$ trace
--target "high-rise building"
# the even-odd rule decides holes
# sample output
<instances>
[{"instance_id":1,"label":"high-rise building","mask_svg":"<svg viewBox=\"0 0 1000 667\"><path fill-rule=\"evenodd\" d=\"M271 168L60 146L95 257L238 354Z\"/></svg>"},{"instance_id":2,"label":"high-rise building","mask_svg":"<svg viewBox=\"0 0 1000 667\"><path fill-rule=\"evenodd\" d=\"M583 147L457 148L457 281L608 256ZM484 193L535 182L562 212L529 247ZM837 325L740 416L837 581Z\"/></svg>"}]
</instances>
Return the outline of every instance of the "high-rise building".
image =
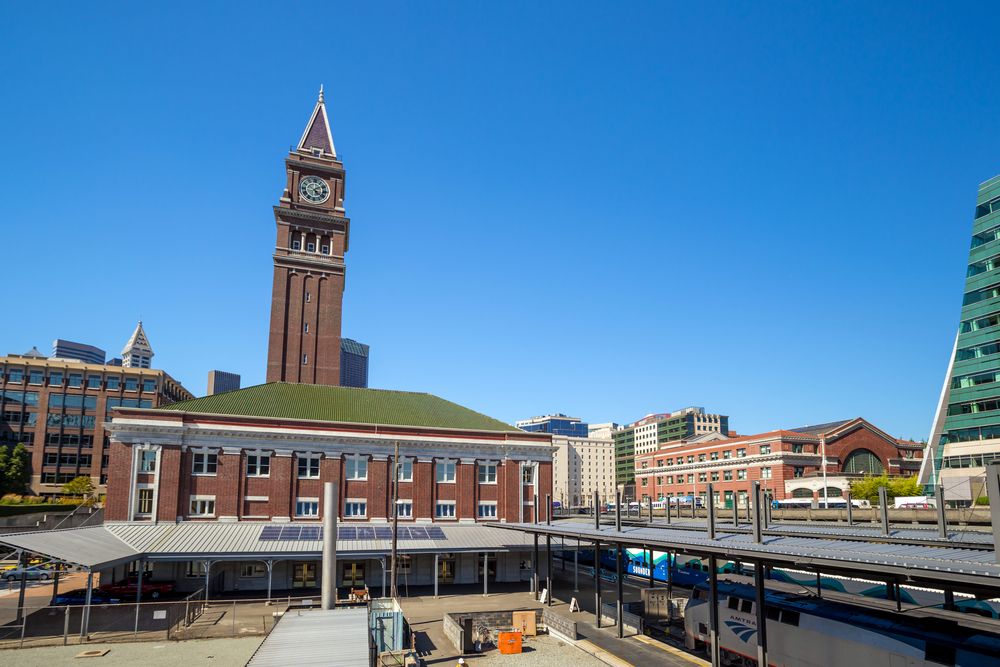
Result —
<instances>
[{"instance_id":1,"label":"high-rise building","mask_svg":"<svg viewBox=\"0 0 1000 667\"><path fill-rule=\"evenodd\" d=\"M641 419L620 429L614 434L616 467L616 486L623 490L625 497L635 499L634 480L635 482L634 464L635 456L655 451L663 443L689 438L714 432L725 434L729 433L728 416L706 413L703 407L689 407L669 413L660 413L648 415Z\"/></svg>"},{"instance_id":2,"label":"high-rise building","mask_svg":"<svg viewBox=\"0 0 1000 667\"><path fill-rule=\"evenodd\" d=\"M274 269L266 380L270 382L278 381L336 386L340 384L341 336L341 316L350 223L344 211L345 173L343 162L336 154L321 88L317 103L298 143L285 159L287 182L278 204L273 208L277 233L273 257Z\"/></svg>"},{"instance_id":3,"label":"high-rise building","mask_svg":"<svg viewBox=\"0 0 1000 667\"><path fill-rule=\"evenodd\" d=\"M363 388L368 388L368 375L370 346L348 338L341 338L341 359L340 382L341 386Z\"/></svg>"},{"instance_id":4,"label":"high-rise building","mask_svg":"<svg viewBox=\"0 0 1000 667\"><path fill-rule=\"evenodd\" d=\"M985 494L982 490L986 464L1000 457L1000 175L980 184L977 197L959 326L920 474L920 481L929 487L944 484L946 500L959 504L966 504Z\"/></svg>"},{"instance_id":5,"label":"high-rise building","mask_svg":"<svg viewBox=\"0 0 1000 667\"><path fill-rule=\"evenodd\" d=\"M207 395L211 395L240 389L241 383L241 376L238 374L217 370L213 370L208 372Z\"/></svg>"},{"instance_id":6,"label":"high-rise building","mask_svg":"<svg viewBox=\"0 0 1000 667\"><path fill-rule=\"evenodd\" d=\"M77 342L70 341L62 339L56 339L53 343L52 357L59 359L72 359L82 361L87 363L104 364L106 359L106 351L98 347Z\"/></svg>"},{"instance_id":7,"label":"high-rise building","mask_svg":"<svg viewBox=\"0 0 1000 667\"><path fill-rule=\"evenodd\" d=\"M588 437L588 425L576 417L570 417L564 414L558 413L554 414L534 417L516 422L516 427L529 432L537 432L574 437Z\"/></svg>"},{"instance_id":8,"label":"high-rise building","mask_svg":"<svg viewBox=\"0 0 1000 667\"><path fill-rule=\"evenodd\" d=\"M122 366L128 368L151 368L151 363L154 353L150 345L140 319L135 330L122 350Z\"/></svg>"},{"instance_id":9,"label":"high-rise building","mask_svg":"<svg viewBox=\"0 0 1000 667\"><path fill-rule=\"evenodd\" d=\"M24 443L32 453L31 490L37 494L57 494L62 492L62 485L78 476L89 476L99 491L103 492L107 474L109 442L103 427L111 420L114 407L156 407L192 398L192 394L162 370L131 368L28 355L11 355L0 358L0 446Z\"/></svg>"},{"instance_id":10,"label":"high-rise building","mask_svg":"<svg viewBox=\"0 0 1000 667\"><path fill-rule=\"evenodd\" d=\"M589 424L588 429L588 436L591 438L595 438L609 440L613 440L614 434L620 427L619 424L612 422L605 422L607 423Z\"/></svg>"}]
</instances>

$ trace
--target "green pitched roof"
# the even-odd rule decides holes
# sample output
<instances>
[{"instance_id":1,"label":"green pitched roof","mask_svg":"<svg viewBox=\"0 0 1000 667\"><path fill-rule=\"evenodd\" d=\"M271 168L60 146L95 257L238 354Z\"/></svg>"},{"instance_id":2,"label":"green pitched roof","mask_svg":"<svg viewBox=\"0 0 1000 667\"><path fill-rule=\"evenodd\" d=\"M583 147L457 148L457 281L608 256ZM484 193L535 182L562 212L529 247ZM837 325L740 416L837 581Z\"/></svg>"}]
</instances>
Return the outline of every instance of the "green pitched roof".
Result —
<instances>
[{"instance_id":1,"label":"green pitched roof","mask_svg":"<svg viewBox=\"0 0 1000 667\"><path fill-rule=\"evenodd\" d=\"M184 411L196 413L297 419L370 424L514 432L522 432L510 425L431 394L399 391L275 382L175 403L158 408L162 410Z\"/></svg>"}]
</instances>

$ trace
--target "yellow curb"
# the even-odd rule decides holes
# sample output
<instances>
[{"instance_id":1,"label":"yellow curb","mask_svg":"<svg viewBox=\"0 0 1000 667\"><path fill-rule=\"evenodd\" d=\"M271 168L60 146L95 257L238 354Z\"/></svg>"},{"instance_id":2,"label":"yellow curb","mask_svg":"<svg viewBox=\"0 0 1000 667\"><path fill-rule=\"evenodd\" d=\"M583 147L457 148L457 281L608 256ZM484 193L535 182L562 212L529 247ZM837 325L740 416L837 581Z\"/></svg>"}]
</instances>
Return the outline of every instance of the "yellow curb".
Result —
<instances>
[{"instance_id":1,"label":"yellow curb","mask_svg":"<svg viewBox=\"0 0 1000 667\"><path fill-rule=\"evenodd\" d=\"M710 667L710 662L687 653L676 648L642 635L637 635L633 638L652 647L662 650L673 655L684 659L693 664Z\"/></svg>"},{"instance_id":2,"label":"yellow curb","mask_svg":"<svg viewBox=\"0 0 1000 667\"><path fill-rule=\"evenodd\" d=\"M615 656L609 652L586 640L579 640L574 643L583 650L598 659L614 667L634 667L632 664Z\"/></svg>"}]
</instances>

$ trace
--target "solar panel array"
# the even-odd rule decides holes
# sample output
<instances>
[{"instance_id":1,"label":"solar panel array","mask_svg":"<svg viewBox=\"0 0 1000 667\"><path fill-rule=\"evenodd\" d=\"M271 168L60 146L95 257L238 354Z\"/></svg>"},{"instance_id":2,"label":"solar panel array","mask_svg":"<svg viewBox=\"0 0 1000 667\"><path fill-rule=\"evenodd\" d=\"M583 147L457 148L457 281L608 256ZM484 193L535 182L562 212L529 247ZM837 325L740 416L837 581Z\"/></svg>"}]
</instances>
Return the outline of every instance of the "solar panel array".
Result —
<instances>
[{"instance_id":1,"label":"solar panel array","mask_svg":"<svg viewBox=\"0 0 1000 667\"><path fill-rule=\"evenodd\" d=\"M317 541L323 539L323 528L319 526L266 526L262 528L259 537L259 541ZM338 540L345 541L376 540L392 540L392 528L387 526L345 526L338 528ZM446 536L440 527L431 526L427 527L405 526L397 528L398 540L447 540Z\"/></svg>"}]
</instances>

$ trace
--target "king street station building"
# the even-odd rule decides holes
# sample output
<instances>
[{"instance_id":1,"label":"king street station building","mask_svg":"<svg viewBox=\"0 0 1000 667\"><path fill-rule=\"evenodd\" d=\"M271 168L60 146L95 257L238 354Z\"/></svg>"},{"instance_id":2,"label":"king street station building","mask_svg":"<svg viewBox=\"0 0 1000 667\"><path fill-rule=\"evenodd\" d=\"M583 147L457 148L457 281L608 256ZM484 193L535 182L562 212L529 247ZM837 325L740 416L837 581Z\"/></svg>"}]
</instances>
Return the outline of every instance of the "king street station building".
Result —
<instances>
[{"instance_id":1,"label":"king street station building","mask_svg":"<svg viewBox=\"0 0 1000 667\"><path fill-rule=\"evenodd\" d=\"M143 564L144 578L174 582L180 591L206 587L210 595L249 590L265 591L315 588L321 584L323 483L336 481L339 490L338 587L383 586L391 547L392 461L397 444L399 453L398 518L399 587L478 583L528 581L531 573L530 538L518 532L487 527L486 522L535 522L535 501L552 493L551 434L526 432L430 394L275 382L150 409L118 409L107 426L111 445L105 522L102 526L3 536L1 543L78 565L101 575L101 584L120 580Z\"/></svg>"}]
</instances>

